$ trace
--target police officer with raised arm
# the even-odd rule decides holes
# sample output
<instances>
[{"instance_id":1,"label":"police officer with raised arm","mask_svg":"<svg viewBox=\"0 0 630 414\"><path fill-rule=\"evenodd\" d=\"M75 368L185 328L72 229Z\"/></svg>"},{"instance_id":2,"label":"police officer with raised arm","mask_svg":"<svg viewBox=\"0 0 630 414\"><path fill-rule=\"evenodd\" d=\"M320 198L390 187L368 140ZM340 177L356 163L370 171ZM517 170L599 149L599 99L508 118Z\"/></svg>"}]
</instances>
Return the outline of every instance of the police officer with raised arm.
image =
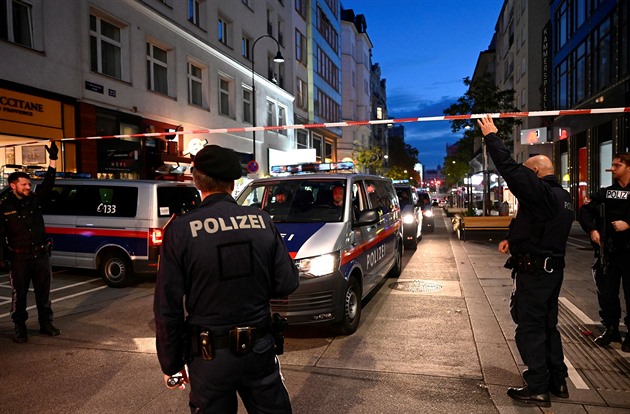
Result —
<instances>
[{"instance_id":1,"label":"police officer with raised arm","mask_svg":"<svg viewBox=\"0 0 630 414\"><path fill-rule=\"evenodd\" d=\"M52 274L49 258L51 245L46 236L42 208L43 199L48 196L55 182L56 168L56 161L58 157L58 148L55 142L51 141L50 147L46 146L50 161L43 181L38 187L36 192L31 191L30 176L23 172L15 172L9 175L8 182L12 190L0 202L0 267L6 267L6 262L9 261L10 277L12 291L12 300L11 317L15 326L14 343L24 343L28 341L26 322L28 318L27 305L27 295L32 280L38 316L39 333L55 337L61 333L53 324L53 314L50 297Z\"/></svg>"},{"instance_id":2,"label":"police officer with raised arm","mask_svg":"<svg viewBox=\"0 0 630 414\"><path fill-rule=\"evenodd\" d=\"M490 114L477 121L485 138L487 149L497 169L519 201L519 210L511 223L507 238L499 243L499 252L512 254L505 267L511 268L514 282L510 305L511 316L516 324L515 341L521 357L527 368L523 373L525 387L509 388L507 394L513 399L546 407L550 406L550 392L561 398L569 398L566 380L568 373L564 360L560 334L557 328L558 310L558 299L563 279L564 259L567 241L574 215L570 194L563 189L554 174L552 162L548 157L541 155L531 157L521 165L511 158L510 152L497 134L497 129Z\"/></svg>"},{"instance_id":3,"label":"police officer with raised arm","mask_svg":"<svg viewBox=\"0 0 630 414\"><path fill-rule=\"evenodd\" d=\"M619 297L620 283L623 287L626 308L630 303L630 153L620 153L613 156L611 171L614 182L611 186L599 190L591 198L589 202L581 207L579 211L579 221L581 226L590 236L592 242L596 249L597 258L592 270L597 289L600 319L605 329L603 333L594 340L599 346L605 346L613 342L621 342L619 326L622 311ZM626 334L621 350L625 352L630 352L630 335ZM630 328L630 317L626 311L625 325Z\"/></svg>"},{"instance_id":4,"label":"police officer with raised arm","mask_svg":"<svg viewBox=\"0 0 630 414\"><path fill-rule=\"evenodd\" d=\"M191 387L189 407L192 413L237 413L237 392L249 413L292 413L291 403L283 381L276 352L281 345L273 332L270 299L287 296L299 286L298 271L288 253L281 236L267 213L254 207L239 206L230 195L234 188L234 180L242 176L240 161L233 150L209 144L196 154L193 164L193 178L204 199L200 207L172 220L165 228L154 299L157 355L168 387L184 386L173 378L179 374Z\"/></svg>"}]
</instances>

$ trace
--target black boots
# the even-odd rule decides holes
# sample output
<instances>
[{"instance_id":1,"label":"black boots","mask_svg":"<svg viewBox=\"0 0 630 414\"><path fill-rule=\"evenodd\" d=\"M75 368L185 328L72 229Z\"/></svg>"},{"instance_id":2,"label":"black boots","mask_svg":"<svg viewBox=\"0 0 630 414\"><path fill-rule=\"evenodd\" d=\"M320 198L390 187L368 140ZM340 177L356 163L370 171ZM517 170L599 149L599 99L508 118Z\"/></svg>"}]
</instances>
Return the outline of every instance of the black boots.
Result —
<instances>
[{"instance_id":1,"label":"black boots","mask_svg":"<svg viewBox=\"0 0 630 414\"><path fill-rule=\"evenodd\" d=\"M13 341L17 343L24 343L28 341L26 326L24 323L16 323L15 326L15 334L13 338Z\"/></svg>"},{"instance_id":2,"label":"black boots","mask_svg":"<svg viewBox=\"0 0 630 414\"><path fill-rule=\"evenodd\" d=\"M606 326L604 332L593 341L598 345L603 346L609 345L612 342L621 342L621 338L618 326ZM628 345L630 352L630 342Z\"/></svg>"},{"instance_id":3,"label":"black boots","mask_svg":"<svg viewBox=\"0 0 630 414\"><path fill-rule=\"evenodd\" d=\"M40 325L40 331L39 329L40 334L43 334L51 336L56 336L58 335L62 332L54 326L51 322L49 322Z\"/></svg>"},{"instance_id":4,"label":"black boots","mask_svg":"<svg viewBox=\"0 0 630 414\"><path fill-rule=\"evenodd\" d=\"M532 394L528 387L524 387L520 388L508 388L507 395L513 399L519 401L526 403L532 403L544 407L550 407L551 405L550 396L548 392L543 393L539 394Z\"/></svg>"}]
</instances>

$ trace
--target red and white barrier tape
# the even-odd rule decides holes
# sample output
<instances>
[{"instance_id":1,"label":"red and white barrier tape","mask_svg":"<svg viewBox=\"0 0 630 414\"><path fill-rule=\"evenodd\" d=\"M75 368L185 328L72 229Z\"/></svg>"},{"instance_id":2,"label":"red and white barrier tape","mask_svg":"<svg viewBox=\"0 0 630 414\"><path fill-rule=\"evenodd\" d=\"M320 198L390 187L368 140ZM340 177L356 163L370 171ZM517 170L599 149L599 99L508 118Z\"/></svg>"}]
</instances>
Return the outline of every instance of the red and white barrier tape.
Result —
<instances>
[{"instance_id":1,"label":"red and white barrier tape","mask_svg":"<svg viewBox=\"0 0 630 414\"><path fill-rule=\"evenodd\" d=\"M102 136L63 138L62 141L79 140L87 140L117 138L144 137L163 137L169 135L203 134L231 133L274 130L307 129L318 128L332 128L368 125L404 123L450 120L479 119L486 116L486 114L468 114L466 115L456 115L436 116L413 118L405 118L381 120L351 121L327 123L286 125L282 126L269 126L205 129L185 131L154 133L148 133L126 134ZM618 107L616 108L579 109L544 111L512 112L504 113L491 113L491 118L516 118L558 116L587 115L619 113L630 113L630 107Z\"/></svg>"}]
</instances>

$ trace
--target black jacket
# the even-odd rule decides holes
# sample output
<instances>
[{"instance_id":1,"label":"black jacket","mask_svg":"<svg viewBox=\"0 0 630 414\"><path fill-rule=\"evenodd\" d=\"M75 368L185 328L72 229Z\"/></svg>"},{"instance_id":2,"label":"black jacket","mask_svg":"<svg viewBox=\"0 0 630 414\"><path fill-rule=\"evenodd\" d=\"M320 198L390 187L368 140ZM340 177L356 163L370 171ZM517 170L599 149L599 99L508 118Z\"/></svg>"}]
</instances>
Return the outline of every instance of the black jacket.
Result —
<instances>
[{"instance_id":1,"label":"black jacket","mask_svg":"<svg viewBox=\"0 0 630 414\"><path fill-rule=\"evenodd\" d=\"M0 239L0 260L5 260L4 253L6 247L13 249L24 249L42 245L46 242L45 225L42 210L42 203L44 198L48 196L54 184L56 171L53 167L49 167L42 183L37 186L37 192L32 192L29 196L18 199L12 191L8 192L7 195L0 200Z\"/></svg>"},{"instance_id":2,"label":"black jacket","mask_svg":"<svg viewBox=\"0 0 630 414\"><path fill-rule=\"evenodd\" d=\"M611 250L628 250L630 247L630 230L619 232L615 232L610 222L621 220L630 224L630 186L622 187L616 182L607 188L602 188L592 195L589 203L583 205L579 210L578 219L583 230L588 233L593 230L599 230L601 238L606 236L606 240L610 245ZM604 204L606 227L605 232L602 231L604 224L599 213L599 205Z\"/></svg>"},{"instance_id":3,"label":"black jacket","mask_svg":"<svg viewBox=\"0 0 630 414\"><path fill-rule=\"evenodd\" d=\"M156 339L158 356L163 372L170 375L180 371L184 365L182 358L183 344L181 339L185 332L185 308L188 323L218 330L241 326L262 326L270 320L270 299L287 296L297 288L299 283L298 271L289 255L281 236L267 212L251 207L239 206L229 194L214 194L205 198L200 207L172 221L165 229L155 291L154 310L156 322Z\"/></svg>"},{"instance_id":4,"label":"black jacket","mask_svg":"<svg viewBox=\"0 0 630 414\"><path fill-rule=\"evenodd\" d=\"M535 172L512 159L510 152L499 137L492 133L485 137L488 151L498 171L507 183L510 190L518 199L519 207L517 214L510 225L510 229L507 236L512 254L524 253L564 255L567 241L574 217L574 211L570 194L562 188L553 174L539 179Z\"/></svg>"}]
</instances>

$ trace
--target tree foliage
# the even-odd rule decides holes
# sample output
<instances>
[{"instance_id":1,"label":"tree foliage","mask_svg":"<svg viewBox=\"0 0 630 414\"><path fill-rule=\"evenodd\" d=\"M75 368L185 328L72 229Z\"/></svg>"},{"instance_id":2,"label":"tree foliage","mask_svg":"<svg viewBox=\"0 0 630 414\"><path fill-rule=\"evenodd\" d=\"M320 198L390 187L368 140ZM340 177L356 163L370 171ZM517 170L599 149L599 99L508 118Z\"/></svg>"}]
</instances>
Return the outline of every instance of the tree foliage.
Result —
<instances>
[{"instance_id":1,"label":"tree foliage","mask_svg":"<svg viewBox=\"0 0 630 414\"><path fill-rule=\"evenodd\" d=\"M386 175L394 179L408 179L412 176L415 181L419 181L419 175L414 169L415 165L419 162L418 157L420 152L416 148L404 142L404 138L400 136L391 136L389 140L389 159L388 159L390 170ZM402 177L395 177L391 174L401 175L402 173ZM407 169L407 173L403 172ZM400 170L400 174L397 171Z\"/></svg>"},{"instance_id":2,"label":"tree foliage","mask_svg":"<svg viewBox=\"0 0 630 414\"><path fill-rule=\"evenodd\" d=\"M513 105L515 93L513 89L501 91L495 86L493 76L488 73L473 82L469 77L464 78L463 82L468 88L465 94L442 112L446 115L459 115L514 112L519 110ZM475 142L482 139L482 135L476 124L477 119L450 120L452 133L463 131L463 137L456 142L457 150L455 154L445 158L445 164L447 179L456 182L461 180L468 173L470 160L475 156ZM494 119L498 132L509 148L512 144L512 131L515 124L521 123L513 118Z\"/></svg>"},{"instance_id":3,"label":"tree foliage","mask_svg":"<svg viewBox=\"0 0 630 414\"><path fill-rule=\"evenodd\" d=\"M377 145L367 147L360 145L355 142L355 149L353 155L358 170L366 173L383 174L383 151L381 147Z\"/></svg>"}]
</instances>

